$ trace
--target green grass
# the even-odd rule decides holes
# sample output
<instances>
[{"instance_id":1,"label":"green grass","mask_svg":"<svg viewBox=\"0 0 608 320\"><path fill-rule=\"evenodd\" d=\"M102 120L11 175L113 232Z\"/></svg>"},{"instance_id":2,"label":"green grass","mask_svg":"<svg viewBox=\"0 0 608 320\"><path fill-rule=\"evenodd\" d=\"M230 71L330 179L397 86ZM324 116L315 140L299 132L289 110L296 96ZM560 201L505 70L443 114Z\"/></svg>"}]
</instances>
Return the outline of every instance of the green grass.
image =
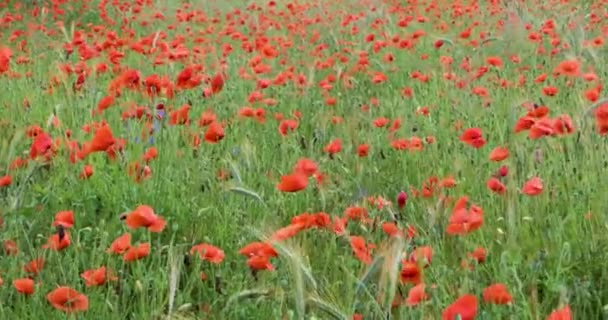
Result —
<instances>
[{"instance_id":1,"label":"green grass","mask_svg":"<svg viewBox=\"0 0 608 320\"><path fill-rule=\"evenodd\" d=\"M153 1L138 14L124 13L108 4L107 13L117 24L104 22L94 1L85 12L62 3L65 29L58 28L51 11L33 18L30 7L4 7L2 15L22 13L23 20L2 24L0 44L13 50L9 72L0 76L0 168L13 179L10 186L0 188L0 211L4 220L0 240L14 240L20 249L18 255L0 257L0 319L62 319L66 316L48 303L45 295L59 285L70 286L89 297L89 310L72 317L86 319L349 319L356 313L367 319L438 319L445 308L466 292L478 296L478 319L545 319L550 312L568 303L577 319L602 319L608 300L607 248L605 182L607 143L598 131L583 92L604 80L608 72L601 59L606 47L589 48L583 42L601 35L601 24L590 22L589 8L570 14L569 8L587 6L583 2L560 5L541 3L504 8L481 4L474 17L451 17L451 5L438 1L438 9L425 14L423 4L413 5L419 13L394 11L397 1L376 2L376 12L361 1L340 1L327 6L320 1L304 1L301 10L290 14L285 1L278 1L274 14L264 1L254 13L241 1L222 6L216 24L211 4L193 1L189 11L203 8L207 17L204 21L178 22L175 16L182 2ZM107 56L111 49L125 53L119 65L140 71L142 79L154 73L174 81L186 63L176 61L154 66L155 53L145 57L128 48L142 38L156 39L157 51L181 35L185 48L204 48L208 54L187 57L186 62L203 65L205 77L217 73L223 45L231 44L233 51L225 59L227 79L221 93L203 98L204 83L192 90L176 91L175 96L149 98L141 92L126 89L102 115L90 115L117 76ZM303 231L293 238L273 244L280 256L270 259L276 270L252 273L239 250L253 241L262 241L301 213L327 212L332 218L343 216L346 208L356 206L368 208L371 224L350 221L344 236L322 228ZM272 81L293 66L293 76L306 75L308 86L300 88L293 81L263 89L264 97L276 99L274 107L246 101L257 82L239 78L239 69L246 68L257 52L245 52L240 41L221 32L230 24L225 13L240 8L243 21L231 27L255 44L255 37L268 37L280 56L263 60L272 70L257 77ZM153 108L163 102L169 111L190 104L190 125L170 126L166 116L153 139L159 156L149 164L151 176L138 184L128 173L128 165L139 160L150 144L140 137L146 121L120 118L132 105ZM551 119L567 113L576 127L573 134L529 140L527 132L513 133L514 124L527 113L520 103L530 100L549 107ZM401 260L419 246L432 246L434 254L430 266L422 271L429 300L415 307L390 307L395 296L406 297L411 285L400 282ZM127 139L124 149L113 162L103 153L96 153L70 164L66 133L82 144L92 138L80 128L105 119L117 138ZM79 29L88 34L96 24L108 29L84 39L87 45L102 44L112 30L126 45L103 50L100 55L84 62L90 70L80 91L71 88L78 75L62 72L60 66L79 64L78 48L68 57L62 47ZM450 236L445 232L455 200L465 195L484 211L482 228L465 236ZM315 161L326 178L321 186L311 176L307 189L290 195L276 190L281 175L288 175L301 157ZM32 159L24 168L8 169L17 157L28 158L32 141L25 133L34 124L62 143L50 163ZM151 233L144 229L129 230L120 216L142 204L149 205L168 222L162 233ZM57 211L73 210L76 216L70 246L58 252L40 248L56 230L51 225ZM105 252L113 240L127 231L132 234L132 243L150 242L150 256L131 264ZM225 137L218 143L192 147L192 135L203 136L206 129L198 126L199 116L212 110L225 125ZM24 296L13 289L12 280L28 276L22 266L38 256L47 260L31 296ZM547 18L555 20L555 35L570 45L551 56L551 37L544 35L541 44L530 43L524 23L538 32ZM593 71L600 79L594 82L550 76L557 65L569 57L579 60L583 72ZM505 283L514 301L509 306L483 303L482 289L497 282ZM81 272L102 266L114 270L119 280L97 287L86 287ZM348 235L357 235L376 245L370 266L354 258ZM189 255L191 246L201 243L214 244L226 253L219 265ZM415 197L410 188L420 189L430 177L445 178L451 176L457 181L453 188L437 188L431 197ZM400 227L414 226L418 232L413 239L390 239L382 232L381 223L395 219ZM405 138L434 136L435 143L423 143L423 151L396 150L390 146L394 138ZM491 193L485 183L503 164L509 167L504 196ZM463 128L480 127L487 143L477 150L458 140ZM472 271L461 268L461 261L479 245L487 250L487 260ZM494 37L477 48L457 36L475 20L472 39L482 30ZM544 191L533 198L520 192L525 182L536 175L543 180ZM409 50L390 44L393 36L405 38L418 29L426 32ZM245 106L266 109L266 122L239 118L238 111ZM500 57L505 65L473 80L476 70L491 56ZM276 114L293 120L301 112L297 130L281 137ZM379 117L402 120L402 126L393 133L372 124ZM495 146L508 146L511 155L500 164L487 159ZM501 31L495 26L511 12L524 22ZM331 158L323 148L336 137L342 140L342 150ZM410 195L405 207L398 210L395 198L402 189ZM381 209L368 203L372 195L393 202ZM86 164L92 165L95 174L85 181L78 176ZM374 85L371 74L378 71L387 74L388 81ZM357 157L357 146L363 143L370 144L369 157ZM325 93L319 83L330 75L338 78ZM385 32L388 46L374 53L374 44ZM356 69L362 51L369 52L366 70ZM543 96L542 87L550 85L559 88L556 97ZM488 99L470 94L475 86L488 88ZM447 72L467 82L463 89L444 77ZM165 19L142 25L155 11L164 12ZM430 77L427 83L410 77L416 70ZM410 15L415 19L406 27L398 27L398 20ZM454 58L449 69L439 63L441 55ZM108 73L94 74L98 63L108 63ZM8 39L15 29L28 32L14 41ZM346 26L340 25L348 15L358 16L362 17ZM47 27L53 35L32 29L33 24ZM470 73L460 67L464 57L469 57ZM232 175L228 180L217 179L220 169ZM400 94L406 86L414 91L410 99ZM438 38L449 40L438 50L433 45ZM544 84L533 81L542 72L548 75ZM348 88L339 76L351 77L353 88ZM16 64L19 56L29 57L30 64ZM338 98L335 106L326 106L326 97ZM28 40L25 52L18 50L20 40ZM450 27L443 31L435 28L442 20ZM194 41L204 29L205 44ZM50 124L52 114L60 120L60 127ZM389 52L395 57L391 64L382 59ZM58 80L50 93L46 91L54 76ZM504 89L496 82L497 78L510 82ZM425 15L430 21L417 23L416 16ZM327 68L319 67L330 58L335 62ZM370 32L376 36L374 42L364 41ZM539 44L546 48L546 54L536 53ZM514 54L521 59L517 65L509 60ZM517 85L521 74L527 79L525 85ZM428 106L428 117L416 112ZM600 16L607 11L599 6L594 11ZM308 41L316 32L320 35L313 44Z\"/></svg>"}]
</instances>

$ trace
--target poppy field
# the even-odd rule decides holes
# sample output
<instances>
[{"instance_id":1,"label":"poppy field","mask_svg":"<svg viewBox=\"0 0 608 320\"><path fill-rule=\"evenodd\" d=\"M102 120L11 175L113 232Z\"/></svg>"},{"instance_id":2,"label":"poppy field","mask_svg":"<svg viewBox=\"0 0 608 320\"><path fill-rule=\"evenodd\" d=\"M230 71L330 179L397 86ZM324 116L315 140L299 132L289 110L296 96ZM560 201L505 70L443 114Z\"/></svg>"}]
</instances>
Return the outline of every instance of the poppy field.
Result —
<instances>
[{"instance_id":1,"label":"poppy field","mask_svg":"<svg viewBox=\"0 0 608 320\"><path fill-rule=\"evenodd\" d=\"M26 1L0 0L0 271L0 319L400 319L602 319L608 315L608 157L608 99L604 98L608 1L341 0L187 1L152 0Z\"/></svg>"}]
</instances>

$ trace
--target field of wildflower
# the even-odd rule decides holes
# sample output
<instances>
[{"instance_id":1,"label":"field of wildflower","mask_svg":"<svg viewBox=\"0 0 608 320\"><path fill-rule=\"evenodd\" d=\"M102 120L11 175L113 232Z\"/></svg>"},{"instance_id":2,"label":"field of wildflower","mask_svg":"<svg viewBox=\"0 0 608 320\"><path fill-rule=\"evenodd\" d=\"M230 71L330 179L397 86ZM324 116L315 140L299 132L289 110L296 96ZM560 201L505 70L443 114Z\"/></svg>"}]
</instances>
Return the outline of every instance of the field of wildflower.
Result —
<instances>
[{"instance_id":1,"label":"field of wildflower","mask_svg":"<svg viewBox=\"0 0 608 320\"><path fill-rule=\"evenodd\" d=\"M153 0L23 1L0 0L0 319L440 319L444 320L497 319L529 320L604 319L608 316L608 101L604 96L603 83L607 76L608 1L524 0L501 1L385 0L314 0L202 1Z\"/></svg>"}]
</instances>

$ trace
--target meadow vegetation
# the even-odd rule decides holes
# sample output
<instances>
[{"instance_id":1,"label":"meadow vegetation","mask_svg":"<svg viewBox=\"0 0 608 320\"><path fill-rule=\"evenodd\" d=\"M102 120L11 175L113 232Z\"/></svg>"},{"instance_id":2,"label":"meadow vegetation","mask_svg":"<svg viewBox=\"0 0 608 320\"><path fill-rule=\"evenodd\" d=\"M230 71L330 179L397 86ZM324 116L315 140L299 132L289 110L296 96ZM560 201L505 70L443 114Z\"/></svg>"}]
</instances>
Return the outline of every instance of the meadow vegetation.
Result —
<instances>
[{"instance_id":1,"label":"meadow vegetation","mask_svg":"<svg viewBox=\"0 0 608 320\"><path fill-rule=\"evenodd\" d=\"M368 0L168 1L158 0L20 1L0 0L0 319L128 319L603 319L608 301L607 159L608 103L604 94L608 1L516 1Z\"/></svg>"}]
</instances>

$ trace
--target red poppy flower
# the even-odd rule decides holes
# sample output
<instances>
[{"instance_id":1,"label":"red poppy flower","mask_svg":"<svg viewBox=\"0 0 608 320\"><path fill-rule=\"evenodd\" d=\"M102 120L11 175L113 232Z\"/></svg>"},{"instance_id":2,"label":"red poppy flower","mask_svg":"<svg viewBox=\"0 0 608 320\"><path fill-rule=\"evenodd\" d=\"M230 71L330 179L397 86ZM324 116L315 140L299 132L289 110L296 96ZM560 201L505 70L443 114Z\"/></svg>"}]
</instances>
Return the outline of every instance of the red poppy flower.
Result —
<instances>
[{"instance_id":1,"label":"red poppy flower","mask_svg":"<svg viewBox=\"0 0 608 320\"><path fill-rule=\"evenodd\" d=\"M33 260L32 260L25 265L24 267L24 271L31 274L35 276L43 269L45 264L45 260L42 258L38 258Z\"/></svg>"},{"instance_id":2,"label":"red poppy flower","mask_svg":"<svg viewBox=\"0 0 608 320\"><path fill-rule=\"evenodd\" d=\"M274 270L274 266L270 263L269 258L268 256L264 256L256 255L248 258L247 263L247 264L251 269L256 271L263 270L273 271Z\"/></svg>"},{"instance_id":3,"label":"red poppy flower","mask_svg":"<svg viewBox=\"0 0 608 320\"><path fill-rule=\"evenodd\" d=\"M278 256L278 254L273 247L269 244L265 242L252 242L239 250L239 254L244 255L248 257L259 255L263 256L276 257Z\"/></svg>"},{"instance_id":4,"label":"red poppy flower","mask_svg":"<svg viewBox=\"0 0 608 320\"><path fill-rule=\"evenodd\" d=\"M143 243L136 246L132 246L124 253L123 257L123 261L128 262L130 262L142 259L149 255L150 251L150 244L148 243Z\"/></svg>"},{"instance_id":5,"label":"red poppy flower","mask_svg":"<svg viewBox=\"0 0 608 320\"><path fill-rule=\"evenodd\" d=\"M428 300L429 298L425 291L425 284L421 283L417 284L419 285L416 285L409 290L408 295L405 301L406 305L409 306L415 306L424 301Z\"/></svg>"},{"instance_id":6,"label":"red poppy flower","mask_svg":"<svg viewBox=\"0 0 608 320\"><path fill-rule=\"evenodd\" d=\"M472 204L468 210L467 207L468 198L464 195L455 203L446 231L449 235L465 235L480 228L483 223L483 210L479 207Z\"/></svg>"},{"instance_id":7,"label":"red poppy flower","mask_svg":"<svg viewBox=\"0 0 608 320\"><path fill-rule=\"evenodd\" d=\"M41 247L44 249L48 249L58 251L62 250L70 246L71 242L70 235L67 231L61 231L57 233L50 236L46 244Z\"/></svg>"},{"instance_id":8,"label":"red poppy flower","mask_svg":"<svg viewBox=\"0 0 608 320\"><path fill-rule=\"evenodd\" d=\"M74 224L74 212L72 211L61 211L56 213L54 222L53 222L52 226L61 226L65 228L72 228Z\"/></svg>"},{"instance_id":9,"label":"red poppy flower","mask_svg":"<svg viewBox=\"0 0 608 320\"><path fill-rule=\"evenodd\" d=\"M504 160L508 158L509 154L509 152L508 148L499 146L499 147L494 148L491 152L488 158L492 161L499 162Z\"/></svg>"},{"instance_id":10,"label":"red poppy flower","mask_svg":"<svg viewBox=\"0 0 608 320\"><path fill-rule=\"evenodd\" d=\"M464 131L460 137L460 141L461 141L475 148L481 148L486 142L482 135L482 130L479 128L469 128Z\"/></svg>"},{"instance_id":11,"label":"red poppy flower","mask_svg":"<svg viewBox=\"0 0 608 320\"><path fill-rule=\"evenodd\" d=\"M12 182L12 178L11 175L7 175L0 177L0 187L3 187L10 186Z\"/></svg>"},{"instance_id":12,"label":"red poppy flower","mask_svg":"<svg viewBox=\"0 0 608 320\"><path fill-rule=\"evenodd\" d=\"M190 251L190 254L198 253L202 260L206 260L212 263L217 264L221 263L225 256L224 251L212 245L203 243L193 246Z\"/></svg>"},{"instance_id":13,"label":"red poppy flower","mask_svg":"<svg viewBox=\"0 0 608 320\"><path fill-rule=\"evenodd\" d=\"M125 223L130 229L145 228L152 232L160 232L165 228L166 222L162 217L155 214L153 209L149 206L145 205L140 205L126 216Z\"/></svg>"},{"instance_id":14,"label":"red poppy flower","mask_svg":"<svg viewBox=\"0 0 608 320\"><path fill-rule=\"evenodd\" d=\"M420 267L417 263L405 260L402 263L402 268L400 272L400 276L401 282L406 283L410 283L416 285L421 283L422 279L422 273Z\"/></svg>"},{"instance_id":15,"label":"red poppy flower","mask_svg":"<svg viewBox=\"0 0 608 320\"><path fill-rule=\"evenodd\" d=\"M117 254L120 255L127 251L131 246L131 234L127 233L125 233L114 240L107 251L109 253Z\"/></svg>"},{"instance_id":16,"label":"red poppy flower","mask_svg":"<svg viewBox=\"0 0 608 320\"><path fill-rule=\"evenodd\" d=\"M549 315L546 320L572 320L572 315L571 310L569 305L565 305L565 306L559 309L557 309L553 311Z\"/></svg>"},{"instance_id":17,"label":"red poppy flower","mask_svg":"<svg viewBox=\"0 0 608 320\"><path fill-rule=\"evenodd\" d=\"M522 192L523 193L530 196L535 196L541 194L543 190L543 186L542 181L539 177L534 177L530 179L523 185Z\"/></svg>"},{"instance_id":18,"label":"red poppy flower","mask_svg":"<svg viewBox=\"0 0 608 320\"><path fill-rule=\"evenodd\" d=\"M365 238L358 236L350 236L350 241L351 247L357 259L366 264L371 264L372 260L370 252L370 245L366 245Z\"/></svg>"},{"instance_id":19,"label":"red poppy flower","mask_svg":"<svg viewBox=\"0 0 608 320\"><path fill-rule=\"evenodd\" d=\"M208 127L204 135L204 138L206 142L213 144L217 143L224 138L225 134L224 129L219 123L215 122L212 122Z\"/></svg>"},{"instance_id":20,"label":"red poppy flower","mask_svg":"<svg viewBox=\"0 0 608 320\"><path fill-rule=\"evenodd\" d=\"M306 189L308 183L308 179L305 173L297 172L291 174L282 176L280 182L277 186L277 190L284 192L297 192Z\"/></svg>"},{"instance_id":21,"label":"red poppy flower","mask_svg":"<svg viewBox=\"0 0 608 320\"><path fill-rule=\"evenodd\" d=\"M88 299L86 295L80 293L73 289L69 287L61 286L52 291L46 296L49 303L54 307L59 310L69 313L84 311L88 310Z\"/></svg>"},{"instance_id":22,"label":"red poppy flower","mask_svg":"<svg viewBox=\"0 0 608 320\"><path fill-rule=\"evenodd\" d=\"M497 283L487 287L483 291L483 298L486 303L497 304L510 304L513 300L513 299L505 285L501 283Z\"/></svg>"},{"instance_id":23,"label":"red poppy flower","mask_svg":"<svg viewBox=\"0 0 608 320\"><path fill-rule=\"evenodd\" d=\"M99 286L104 284L108 281L116 281L118 278L109 270L104 266L96 269L90 269L83 272L81 276L85 281L86 286Z\"/></svg>"},{"instance_id":24,"label":"red poppy flower","mask_svg":"<svg viewBox=\"0 0 608 320\"><path fill-rule=\"evenodd\" d=\"M30 295L34 293L34 280L33 280L29 278L24 278L20 279L16 279L13 281L13 285L16 290L20 293L26 295Z\"/></svg>"},{"instance_id":25,"label":"red poppy flower","mask_svg":"<svg viewBox=\"0 0 608 320\"><path fill-rule=\"evenodd\" d=\"M463 320L474 320L477 314L477 310L478 306L477 299L474 295L466 294L460 297L443 311L442 320L454 320L458 319Z\"/></svg>"},{"instance_id":26,"label":"red poppy flower","mask_svg":"<svg viewBox=\"0 0 608 320\"><path fill-rule=\"evenodd\" d=\"M487 187L489 190L498 194L502 194L506 191L506 187L499 179L495 177L491 177L487 182Z\"/></svg>"}]
</instances>

